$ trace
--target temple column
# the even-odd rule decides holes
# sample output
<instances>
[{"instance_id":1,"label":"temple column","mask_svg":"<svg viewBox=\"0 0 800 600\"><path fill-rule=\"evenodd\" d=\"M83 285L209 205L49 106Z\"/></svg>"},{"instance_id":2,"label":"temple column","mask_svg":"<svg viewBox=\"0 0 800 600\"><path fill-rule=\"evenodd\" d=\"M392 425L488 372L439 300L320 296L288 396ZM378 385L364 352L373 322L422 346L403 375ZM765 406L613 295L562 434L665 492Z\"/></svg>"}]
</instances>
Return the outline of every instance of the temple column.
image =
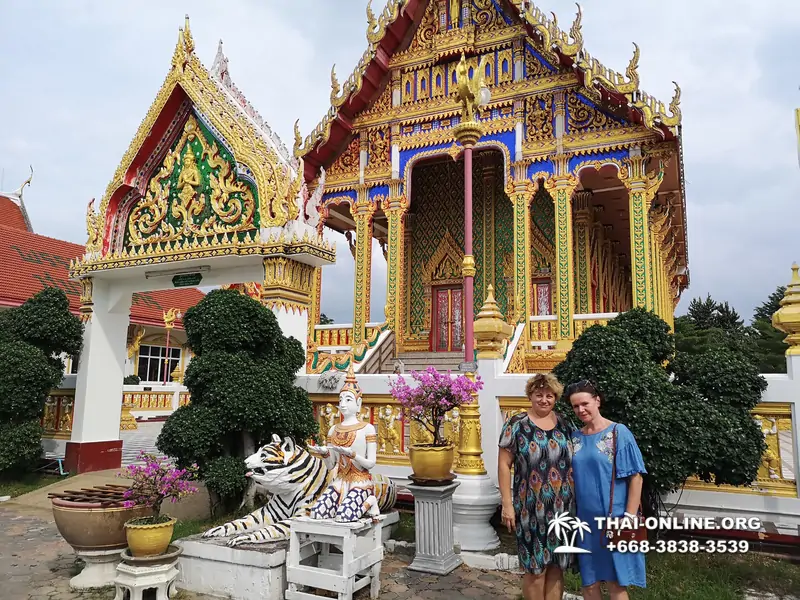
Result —
<instances>
[{"instance_id":1,"label":"temple column","mask_svg":"<svg viewBox=\"0 0 800 600\"><path fill-rule=\"evenodd\" d=\"M591 249L591 203L592 191L581 190L574 193L573 200L575 227L574 267L576 279L576 294L574 309L576 314L588 314L592 312L591 293L592 293L591 284L592 256Z\"/></svg>"},{"instance_id":2,"label":"temple column","mask_svg":"<svg viewBox=\"0 0 800 600\"><path fill-rule=\"evenodd\" d=\"M568 350L574 337L573 311L574 303L573 243L572 210L572 196L578 184L577 178L566 171L567 157L556 157L556 174L545 181L545 187L554 201L555 215L554 223L555 227L555 305L557 316L558 341L556 348L560 350Z\"/></svg>"},{"instance_id":3,"label":"temple column","mask_svg":"<svg viewBox=\"0 0 800 600\"><path fill-rule=\"evenodd\" d=\"M592 228L594 239L594 246L596 250L596 255L594 259L597 265L597 299L597 312L601 313L606 312L605 304L603 299L606 287L605 252L604 227L599 219L599 213L603 207L594 207L595 217Z\"/></svg>"},{"instance_id":4,"label":"temple column","mask_svg":"<svg viewBox=\"0 0 800 600\"><path fill-rule=\"evenodd\" d=\"M365 340L366 326L369 321L371 292L371 258L372 254L373 218L376 206L368 199L368 187L360 184L357 188L357 200L353 207L353 218L356 224L356 246L354 296L353 339L353 347Z\"/></svg>"},{"instance_id":5,"label":"temple column","mask_svg":"<svg viewBox=\"0 0 800 600\"><path fill-rule=\"evenodd\" d=\"M642 307L652 311L655 307L653 269L651 262L651 245L649 213L653 198L663 176L663 170L655 178L648 177L646 170L646 159L642 155L640 149L634 148L625 162L626 166L620 177L629 194L630 245L631 249L631 276L632 307Z\"/></svg>"},{"instance_id":6,"label":"temple column","mask_svg":"<svg viewBox=\"0 0 800 600\"><path fill-rule=\"evenodd\" d=\"M127 334L132 298L132 292L105 281L86 278L81 280L83 290L80 316L84 323L83 346L79 361L70 441L66 443L65 466L71 473L79 473L120 468L122 460L122 442L119 438Z\"/></svg>"},{"instance_id":7,"label":"temple column","mask_svg":"<svg viewBox=\"0 0 800 600\"><path fill-rule=\"evenodd\" d=\"M390 194L384 212L387 218L388 232L387 257L387 303L385 313L387 325L395 334L395 343L398 348L403 337L404 321L402 313L403 299L406 292L403 277L404 271L405 219L408 208L408 201L400 192L402 182L398 179L394 179L389 182Z\"/></svg>"},{"instance_id":8,"label":"temple column","mask_svg":"<svg viewBox=\"0 0 800 600\"><path fill-rule=\"evenodd\" d=\"M531 271L530 264L531 234L531 220L530 207L534 194L534 184L526 179L527 164L516 162L513 166L514 172L514 182L513 191L510 195L513 203L514 251L514 285L513 298L514 314L510 315L515 323L521 322L525 324L525 340L529 340L530 322L530 317L533 313Z\"/></svg>"}]
</instances>

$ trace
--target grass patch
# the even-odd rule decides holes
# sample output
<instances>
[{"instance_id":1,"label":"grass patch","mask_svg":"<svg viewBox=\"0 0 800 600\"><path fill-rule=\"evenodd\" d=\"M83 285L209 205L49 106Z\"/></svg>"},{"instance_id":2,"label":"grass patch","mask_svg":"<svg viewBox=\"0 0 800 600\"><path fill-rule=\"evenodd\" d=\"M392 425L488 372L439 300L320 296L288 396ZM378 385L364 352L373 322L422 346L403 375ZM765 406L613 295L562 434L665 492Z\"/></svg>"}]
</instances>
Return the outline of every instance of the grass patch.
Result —
<instances>
[{"instance_id":1,"label":"grass patch","mask_svg":"<svg viewBox=\"0 0 800 600\"><path fill-rule=\"evenodd\" d=\"M30 473L21 477L13 479L0 479L0 496L10 496L13 498L36 490L49 485L68 479L70 475L61 476L57 475L42 473Z\"/></svg>"},{"instance_id":2,"label":"grass patch","mask_svg":"<svg viewBox=\"0 0 800 600\"><path fill-rule=\"evenodd\" d=\"M221 515L219 517L201 520L187 520L183 521L179 520L174 527L172 541L188 537L202 533L211 528L221 525L230 521L244 516L250 512L243 510L232 513Z\"/></svg>"},{"instance_id":3,"label":"grass patch","mask_svg":"<svg viewBox=\"0 0 800 600\"><path fill-rule=\"evenodd\" d=\"M415 524L414 513L413 512L400 512L399 521L391 538L400 541L415 543Z\"/></svg>"},{"instance_id":4,"label":"grass patch","mask_svg":"<svg viewBox=\"0 0 800 600\"><path fill-rule=\"evenodd\" d=\"M800 595L800 566L784 561L773 559L755 554L650 554L647 558L647 589L632 587L628 589L631 600L728 600L741 600L746 590L772 593L779 598ZM567 572L565 576L565 590L574 593L580 593L580 575Z\"/></svg>"}]
</instances>

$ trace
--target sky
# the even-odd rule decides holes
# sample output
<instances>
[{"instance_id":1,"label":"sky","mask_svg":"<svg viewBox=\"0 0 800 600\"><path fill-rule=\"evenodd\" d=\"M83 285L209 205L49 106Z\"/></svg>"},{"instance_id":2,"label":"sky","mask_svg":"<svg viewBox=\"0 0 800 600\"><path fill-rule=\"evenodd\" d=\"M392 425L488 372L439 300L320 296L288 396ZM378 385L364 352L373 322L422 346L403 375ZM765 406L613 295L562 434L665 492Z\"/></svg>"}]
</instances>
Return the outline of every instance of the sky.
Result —
<instances>
[{"instance_id":1,"label":"sky","mask_svg":"<svg viewBox=\"0 0 800 600\"><path fill-rule=\"evenodd\" d=\"M209 68L222 38L233 81L291 149L296 118L305 137L329 109L330 69L335 62L340 82L345 80L366 48L366 0L190 0L111 2L99 0L0 0L0 174L0 189L11 192L35 170L33 185L25 190L25 203L36 233L83 244L86 240L85 213L89 199L99 200L168 72L178 32L188 12L199 58ZM610 68L624 73L636 41L641 49L640 87L666 103L672 98L673 80L681 84L682 98L690 283L676 312L683 313L691 299L708 295L731 303L746 320L777 286L789 283L791 262L800 260L800 168L793 110L800 106L800 9L794 0L673 0L669 3L637 0L583 0L584 47ZM323 271L322 311L339 323L352 322L353 260L343 236L330 234L337 242L337 263ZM384 320L386 264L376 243L373 254L372 321ZM569 28L576 6L568 0L538 0L537 7L556 14L563 30Z\"/></svg>"}]
</instances>

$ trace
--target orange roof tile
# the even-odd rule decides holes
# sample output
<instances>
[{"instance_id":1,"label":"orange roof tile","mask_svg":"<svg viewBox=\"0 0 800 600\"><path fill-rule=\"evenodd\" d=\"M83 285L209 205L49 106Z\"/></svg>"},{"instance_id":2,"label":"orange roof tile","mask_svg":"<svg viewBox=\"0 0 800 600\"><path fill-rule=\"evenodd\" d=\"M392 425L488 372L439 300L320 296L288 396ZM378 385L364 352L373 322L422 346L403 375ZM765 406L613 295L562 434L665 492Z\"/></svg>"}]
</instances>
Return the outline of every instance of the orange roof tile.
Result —
<instances>
[{"instance_id":1,"label":"orange roof tile","mask_svg":"<svg viewBox=\"0 0 800 600\"><path fill-rule=\"evenodd\" d=\"M29 232L29 228L21 207L15 202L9 198L0 194L0 225Z\"/></svg>"},{"instance_id":2,"label":"orange roof tile","mask_svg":"<svg viewBox=\"0 0 800 600\"><path fill-rule=\"evenodd\" d=\"M83 246L29 232L0 222L0 306L18 306L45 287L49 286L58 287L65 291L73 314L79 311L81 287L79 283L68 278L69 261L85 253ZM163 326L163 312L176 307L182 313L199 302L205 294L196 287L133 294L130 321L137 324ZM181 327L182 323L176 320L176 326Z\"/></svg>"}]
</instances>

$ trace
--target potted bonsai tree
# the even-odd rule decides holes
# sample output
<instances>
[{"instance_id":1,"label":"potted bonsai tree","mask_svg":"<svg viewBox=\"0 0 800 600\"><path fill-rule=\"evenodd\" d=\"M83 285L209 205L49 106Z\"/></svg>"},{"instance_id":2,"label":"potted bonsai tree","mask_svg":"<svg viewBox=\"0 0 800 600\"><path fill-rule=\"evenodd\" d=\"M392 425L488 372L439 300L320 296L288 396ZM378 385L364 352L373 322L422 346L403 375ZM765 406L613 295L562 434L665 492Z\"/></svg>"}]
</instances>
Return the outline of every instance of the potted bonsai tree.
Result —
<instances>
[{"instance_id":1,"label":"potted bonsai tree","mask_svg":"<svg viewBox=\"0 0 800 600\"><path fill-rule=\"evenodd\" d=\"M443 425L446 414L462 405L473 402L473 394L482 389L483 383L478 376L474 382L463 374L455 377L448 373L440 373L433 367L429 367L423 372L412 371L411 375L418 385L412 387L407 384L402 376L398 376L397 380L390 383L391 394L399 403L407 421L418 423L429 435L432 441L425 444L412 444L409 448L409 458L412 467L414 480L423 483L444 483L454 478L451 472L454 456L454 444L444 436Z\"/></svg>"},{"instance_id":2,"label":"potted bonsai tree","mask_svg":"<svg viewBox=\"0 0 800 600\"><path fill-rule=\"evenodd\" d=\"M190 482L196 479L197 466L178 470L154 455L142 451L139 456L144 465L133 464L126 467L118 476L133 479L130 488L124 492L125 507L144 506L152 508L152 516L140 517L126 521L125 529L128 546L133 557L155 556L165 553L171 540L176 519L161 513L163 502L168 499L173 503L198 491Z\"/></svg>"}]
</instances>

